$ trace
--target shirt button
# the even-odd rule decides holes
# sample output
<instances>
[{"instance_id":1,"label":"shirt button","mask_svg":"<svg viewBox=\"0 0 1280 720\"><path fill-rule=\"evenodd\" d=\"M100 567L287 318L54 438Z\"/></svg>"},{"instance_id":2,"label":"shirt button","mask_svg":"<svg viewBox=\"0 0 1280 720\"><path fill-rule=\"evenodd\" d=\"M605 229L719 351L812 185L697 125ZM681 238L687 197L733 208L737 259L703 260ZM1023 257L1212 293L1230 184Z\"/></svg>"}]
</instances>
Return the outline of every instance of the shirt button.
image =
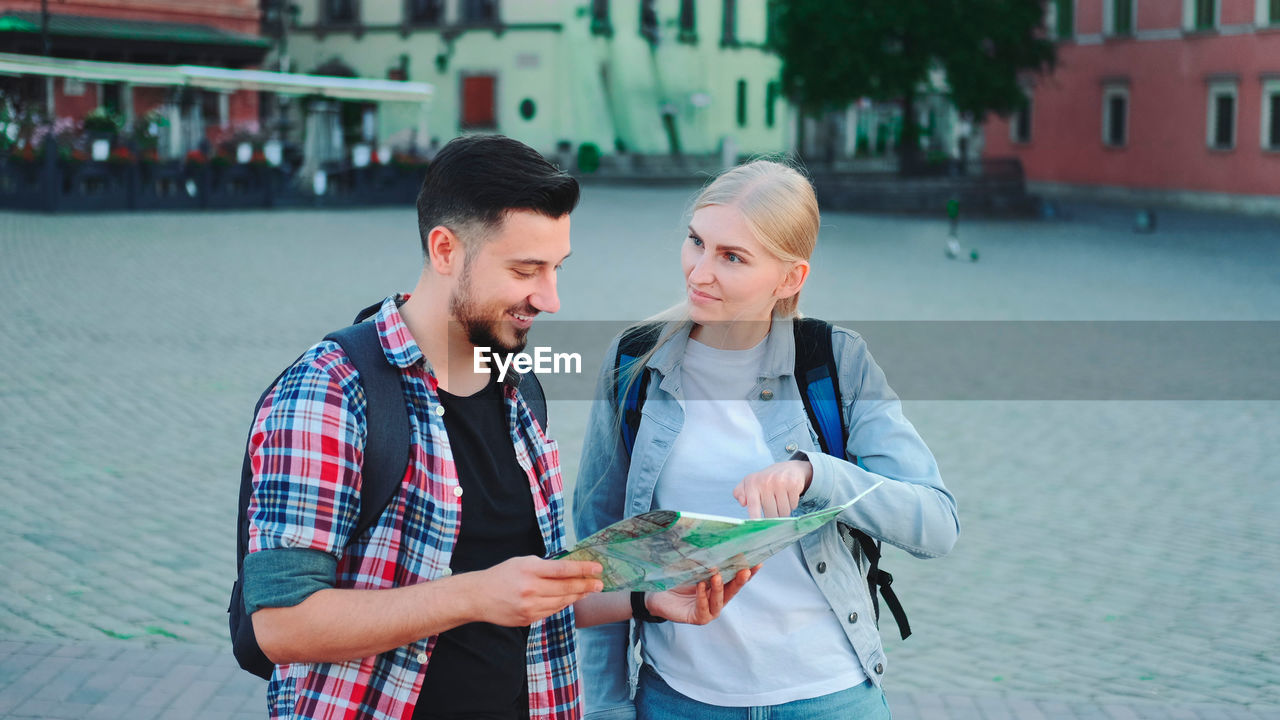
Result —
<instances>
[{"instance_id":1,"label":"shirt button","mask_svg":"<svg viewBox=\"0 0 1280 720\"><path fill-rule=\"evenodd\" d=\"M874 668L874 669L877 674L883 674L884 668L882 663L877 663Z\"/></svg>"},{"instance_id":2,"label":"shirt button","mask_svg":"<svg viewBox=\"0 0 1280 720\"><path fill-rule=\"evenodd\" d=\"M849 624L855 624L858 619L858 613L854 612L849 614L848 619Z\"/></svg>"},{"instance_id":3,"label":"shirt button","mask_svg":"<svg viewBox=\"0 0 1280 720\"><path fill-rule=\"evenodd\" d=\"M445 409L443 405L437 405L434 411L437 416L443 416L445 413Z\"/></svg>"},{"instance_id":4,"label":"shirt button","mask_svg":"<svg viewBox=\"0 0 1280 720\"><path fill-rule=\"evenodd\" d=\"M423 652L419 652L416 657L418 663L424 664L428 661L428 657L427 653Z\"/></svg>"},{"instance_id":5,"label":"shirt button","mask_svg":"<svg viewBox=\"0 0 1280 720\"><path fill-rule=\"evenodd\" d=\"M761 400L770 400L773 396L773 392L768 389L762 390L759 396Z\"/></svg>"},{"instance_id":6,"label":"shirt button","mask_svg":"<svg viewBox=\"0 0 1280 720\"><path fill-rule=\"evenodd\" d=\"M797 450L798 446L796 443L790 443L785 446L785 451L789 453L793 453Z\"/></svg>"},{"instance_id":7,"label":"shirt button","mask_svg":"<svg viewBox=\"0 0 1280 720\"><path fill-rule=\"evenodd\" d=\"M442 572L442 576L447 577L452 575L452 571L451 568L445 567Z\"/></svg>"},{"instance_id":8,"label":"shirt button","mask_svg":"<svg viewBox=\"0 0 1280 720\"><path fill-rule=\"evenodd\" d=\"M821 561L816 564L816 569L818 573L825 573L827 567L825 561Z\"/></svg>"},{"instance_id":9,"label":"shirt button","mask_svg":"<svg viewBox=\"0 0 1280 720\"><path fill-rule=\"evenodd\" d=\"M457 497L461 497L464 491L459 485L453 489L453 494Z\"/></svg>"}]
</instances>

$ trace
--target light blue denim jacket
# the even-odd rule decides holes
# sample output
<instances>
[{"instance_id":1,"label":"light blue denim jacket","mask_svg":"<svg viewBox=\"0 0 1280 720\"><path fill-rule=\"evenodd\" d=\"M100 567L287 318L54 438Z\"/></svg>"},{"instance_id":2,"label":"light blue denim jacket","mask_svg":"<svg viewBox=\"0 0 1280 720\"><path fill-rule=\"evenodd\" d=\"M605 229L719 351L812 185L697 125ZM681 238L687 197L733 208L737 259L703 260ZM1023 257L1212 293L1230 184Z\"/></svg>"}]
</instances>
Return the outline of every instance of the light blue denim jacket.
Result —
<instances>
[{"instance_id":1,"label":"light blue denim jacket","mask_svg":"<svg viewBox=\"0 0 1280 720\"><path fill-rule=\"evenodd\" d=\"M815 431L810 427L794 376L795 351L791 320L774 317L768 337L760 379L748 398L775 461L807 458L813 466L813 479L794 514L801 514L844 503L882 479L886 483L843 513L840 521L921 558L938 557L951 551L959 532L955 500L943 485L934 457L911 424L902 416L900 404L859 334L838 327L833 334L833 351L838 363L843 415L849 436L846 454L859 457L859 465L821 453ZM621 519L651 510L655 483L684 421L681 367L691 326L687 324L653 354L646 366L650 379L631 462L622 443L614 390L613 365L618 339L610 346L597 386L574 495L573 518L579 539ZM887 664L865 578L865 556L845 545L835 523L802 539L803 559L843 628L869 678L879 686ZM585 712L591 720L634 718L634 690L638 675L635 651L638 633L634 621L578 629Z\"/></svg>"}]
</instances>

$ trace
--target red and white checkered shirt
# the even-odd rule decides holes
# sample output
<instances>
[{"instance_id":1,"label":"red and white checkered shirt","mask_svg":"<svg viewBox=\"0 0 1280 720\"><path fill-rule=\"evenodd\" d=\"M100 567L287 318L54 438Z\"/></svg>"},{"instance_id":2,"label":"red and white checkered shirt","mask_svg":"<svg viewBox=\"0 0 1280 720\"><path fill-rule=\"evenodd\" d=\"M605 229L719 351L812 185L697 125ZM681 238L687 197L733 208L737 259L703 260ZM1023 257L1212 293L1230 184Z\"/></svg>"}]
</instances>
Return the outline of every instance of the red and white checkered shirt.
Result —
<instances>
[{"instance_id":1,"label":"red and white checkered shirt","mask_svg":"<svg viewBox=\"0 0 1280 720\"><path fill-rule=\"evenodd\" d=\"M325 341L313 347L286 373L262 405L249 441L255 486L248 510L251 522L249 553L282 547L324 551L338 558L336 588L388 589L445 577L462 520L459 484L437 393L438 382L406 327L391 296L374 317L388 361L400 368L411 427L411 460L404 484L368 534L347 546L357 523L365 433L365 399L353 366L336 343ZM435 636L378 655L342 663L298 663L276 667L268 688L268 704L271 718L411 718L433 650ZM565 720L581 716L572 606L531 626L526 654L530 720ZM548 555L564 549L565 541L562 481L556 444L545 436L512 385L505 388L508 422L518 462L528 477L538 522Z\"/></svg>"}]
</instances>

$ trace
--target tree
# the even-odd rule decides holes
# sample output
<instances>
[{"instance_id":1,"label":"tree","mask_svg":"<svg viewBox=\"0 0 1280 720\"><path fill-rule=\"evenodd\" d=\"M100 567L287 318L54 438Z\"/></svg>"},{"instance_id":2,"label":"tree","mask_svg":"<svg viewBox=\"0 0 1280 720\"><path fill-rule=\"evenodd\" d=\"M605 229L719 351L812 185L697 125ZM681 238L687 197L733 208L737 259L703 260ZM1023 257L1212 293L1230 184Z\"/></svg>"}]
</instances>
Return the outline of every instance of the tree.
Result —
<instances>
[{"instance_id":1,"label":"tree","mask_svg":"<svg viewBox=\"0 0 1280 720\"><path fill-rule=\"evenodd\" d=\"M906 168L918 157L918 128L915 116L915 99L933 68L945 71L951 100L959 112L979 119L989 113L1006 115L1025 106L1026 98L1019 77L1029 72L1045 72L1053 67L1056 49L1043 30L1044 0L775 0L773 11L773 46L782 59L782 88L806 117L841 109L861 98L901 101L903 116L900 156Z\"/></svg>"}]
</instances>

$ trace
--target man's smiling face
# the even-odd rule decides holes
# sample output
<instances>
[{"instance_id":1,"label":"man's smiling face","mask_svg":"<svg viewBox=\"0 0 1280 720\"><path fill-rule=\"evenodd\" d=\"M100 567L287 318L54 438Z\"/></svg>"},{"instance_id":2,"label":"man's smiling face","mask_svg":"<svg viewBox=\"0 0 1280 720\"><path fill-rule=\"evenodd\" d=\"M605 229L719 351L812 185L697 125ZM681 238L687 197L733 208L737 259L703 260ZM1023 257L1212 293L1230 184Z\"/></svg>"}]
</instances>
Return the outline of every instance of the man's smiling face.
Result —
<instances>
[{"instance_id":1,"label":"man's smiling face","mask_svg":"<svg viewBox=\"0 0 1280 720\"><path fill-rule=\"evenodd\" d=\"M536 315L542 312L554 313L558 310L557 275L560 266L570 253L570 219L568 215L552 218L531 211L515 210L507 213L493 237L477 242L469 249L461 275L450 299L450 312L453 321L460 323L470 343L477 347L490 347L496 352L517 352L523 349L528 331Z\"/></svg>"}]
</instances>

